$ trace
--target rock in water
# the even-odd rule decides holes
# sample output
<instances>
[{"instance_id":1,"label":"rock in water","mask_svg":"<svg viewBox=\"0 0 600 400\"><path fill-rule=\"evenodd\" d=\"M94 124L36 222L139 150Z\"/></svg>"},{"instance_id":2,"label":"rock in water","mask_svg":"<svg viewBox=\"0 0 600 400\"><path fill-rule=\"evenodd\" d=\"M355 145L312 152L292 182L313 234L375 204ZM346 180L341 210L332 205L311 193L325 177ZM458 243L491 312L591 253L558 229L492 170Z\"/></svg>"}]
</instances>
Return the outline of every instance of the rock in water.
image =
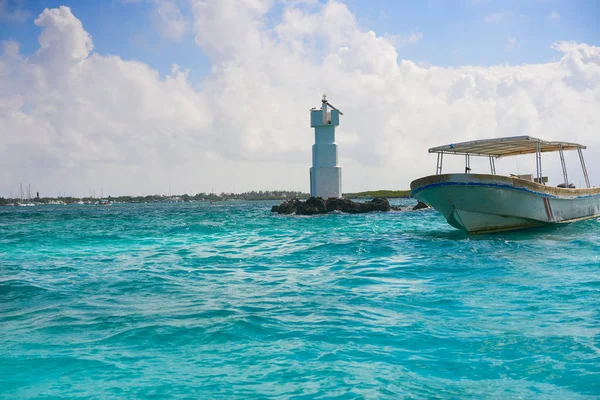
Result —
<instances>
[{"instance_id":1,"label":"rock in water","mask_svg":"<svg viewBox=\"0 0 600 400\"><path fill-rule=\"evenodd\" d=\"M384 211L386 212L391 210L391 206L389 202L386 198L382 198L378 197L373 199L369 202L365 203L361 203L368 205L368 211Z\"/></svg>"},{"instance_id":2,"label":"rock in water","mask_svg":"<svg viewBox=\"0 0 600 400\"><path fill-rule=\"evenodd\" d=\"M272 212L276 212L280 214L292 214L296 212L298 204L302 202L301 201L295 198L290 200L282 202L279 206L275 205L274 205L271 210Z\"/></svg>"},{"instance_id":3,"label":"rock in water","mask_svg":"<svg viewBox=\"0 0 600 400\"><path fill-rule=\"evenodd\" d=\"M348 212L354 208L358 209L358 204L346 199L340 198L329 198L326 203L326 210L329 212L337 211Z\"/></svg>"},{"instance_id":4,"label":"rock in water","mask_svg":"<svg viewBox=\"0 0 600 400\"><path fill-rule=\"evenodd\" d=\"M330 198L326 200L319 197L312 197L304 202L296 199L285 201L278 206L273 206L271 211L281 214L287 214L308 215L323 214L329 212L338 211L348 213L364 213L374 211L390 211L392 208L386 198L375 198L367 202L354 202L350 200L341 198Z\"/></svg>"},{"instance_id":5,"label":"rock in water","mask_svg":"<svg viewBox=\"0 0 600 400\"><path fill-rule=\"evenodd\" d=\"M326 201L320 197L311 197L304 202L299 201L297 205L296 212L297 215L309 215L322 214L327 212L326 205Z\"/></svg>"},{"instance_id":6,"label":"rock in water","mask_svg":"<svg viewBox=\"0 0 600 400\"><path fill-rule=\"evenodd\" d=\"M416 210L417 210L429 208L429 206L427 204L420 201L418 201L417 205L416 205L411 209Z\"/></svg>"}]
</instances>

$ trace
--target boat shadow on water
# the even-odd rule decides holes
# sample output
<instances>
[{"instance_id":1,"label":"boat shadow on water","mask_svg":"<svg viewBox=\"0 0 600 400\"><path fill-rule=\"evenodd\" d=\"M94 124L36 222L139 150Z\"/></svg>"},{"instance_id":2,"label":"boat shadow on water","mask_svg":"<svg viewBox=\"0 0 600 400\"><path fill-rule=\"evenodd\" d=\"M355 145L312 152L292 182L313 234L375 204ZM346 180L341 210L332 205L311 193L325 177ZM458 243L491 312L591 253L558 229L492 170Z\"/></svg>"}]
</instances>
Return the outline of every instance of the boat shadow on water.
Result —
<instances>
[{"instance_id":1,"label":"boat shadow on water","mask_svg":"<svg viewBox=\"0 0 600 400\"><path fill-rule=\"evenodd\" d=\"M583 230L587 231L600 228L600 219L591 219L589 220L572 223L558 224L551 224L509 231L477 234L469 234L463 230L432 231L420 232L419 236L425 239L436 240L442 239L459 241L462 240L481 240L485 241L492 240L507 240L516 241L538 239L542 239L547 236L552 236L556 239L556 234L560 233L561 236L568 237L575 235L579 236Z\"/></svg>"}]
</instances>

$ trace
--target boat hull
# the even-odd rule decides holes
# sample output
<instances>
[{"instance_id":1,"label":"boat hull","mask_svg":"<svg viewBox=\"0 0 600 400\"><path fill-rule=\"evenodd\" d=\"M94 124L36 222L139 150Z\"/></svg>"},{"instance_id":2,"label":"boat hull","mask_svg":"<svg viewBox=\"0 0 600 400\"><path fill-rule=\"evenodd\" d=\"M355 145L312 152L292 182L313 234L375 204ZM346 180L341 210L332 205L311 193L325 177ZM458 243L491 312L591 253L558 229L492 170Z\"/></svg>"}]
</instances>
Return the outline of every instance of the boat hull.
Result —
<instances>
[{"instance_id":1,"label":"boat hull","mask_svg":"<svg viewBox=\"0 0 600 400\"><path fill-rule=\"evenodd\" d=\"M453 227L471 233L484 233L520 229L559 223L565 223L600 216L600 188L584 189L569 189L550 187L514 177L477 174L446 174L430 176L416 180L411 183L412 196L438 210Z\"/></svg>"}]
</instances>

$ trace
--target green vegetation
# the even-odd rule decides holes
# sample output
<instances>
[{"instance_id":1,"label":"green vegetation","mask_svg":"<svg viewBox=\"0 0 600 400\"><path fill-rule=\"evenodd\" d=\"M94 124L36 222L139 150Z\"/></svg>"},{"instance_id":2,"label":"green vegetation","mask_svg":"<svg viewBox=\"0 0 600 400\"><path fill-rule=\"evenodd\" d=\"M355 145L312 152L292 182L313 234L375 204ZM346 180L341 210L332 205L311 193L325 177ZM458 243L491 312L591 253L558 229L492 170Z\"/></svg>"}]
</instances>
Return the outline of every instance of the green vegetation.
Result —
<instances>
[{"instance_id":1,"label":"green vegetation","mask_svg":"<svg viewBox=\"0 0 600 400\"><path fill-rule=\"evenodd\" d=\"M118 203L147 203L170 202L209 201L252 200L283 200L295 198L304 199L308 198L310 194L297 191L251 191L237 194L231 193L223 193L219 194L211 193L200 193L193 195L186 194L169 196L161 195L133 196L118 196L116 197L108 196L103 199ZM57 198L44 197L31 199L32 202L38 204L69 204L82 202L88 204L93 204L99 201L100 199L89 197L78 198L76 197L65 197ZM22 200L17 198L4 198L0 197L0 205L12 205Z\"/></svg>"},{"instance_id":2,"label":"green vegetation","mask_svg":"<svg viewBox=\"0 0 600 400\"><path fill-rule=\"evenodd\" d=\"M293 198L306 199L310 197L309 193L305 193L297 191L252 191L239 194L224 194L228 199L247 200L284 200Z\"/></svg>"},{"instance_id":3,"label":"green vegetation","mask_svg":"<svg viewBox=\"0 0 600 400\"><path fill-rule=\"evenodd\" d=\"M347 199L376 198L374 197L393 198L408 198L411 194L411 190L379 190L375 191L369 191L354 193L346 193L342 196Z\"/></svg>"},{"instance_id":4,"label":"green vegetation","mask_svg":"<svg viewBox=\"0 0 600 400\"><path fill-rule=\"evenodd\" d=\"M108 196L103 199L118 203L148 203L171 202L210 201L220 201L243 200L247 201L258 200L286 200L294 198L302 199L306 199L311 195L298 191L252 191L237 194L231 193L223 193L219 194L211 193L200 193L193 195L186 194L169 196L163 195L131 196L118 196L116 197ZM360 199L380 197L389 198L405 198L410 197L410 190L379 190L354 193L346 193L342 196L347 199ZM43 197L41 198L33 198L31 201L37 204L69 204L82 202L86 204L93 204L99 201L100 199L89 197L78 198L76 197L63 197L59 198ZM0 206L5 205L12 205L20 201L18 198L4 198L0 197Z\"/></svg>"}]
</instances>

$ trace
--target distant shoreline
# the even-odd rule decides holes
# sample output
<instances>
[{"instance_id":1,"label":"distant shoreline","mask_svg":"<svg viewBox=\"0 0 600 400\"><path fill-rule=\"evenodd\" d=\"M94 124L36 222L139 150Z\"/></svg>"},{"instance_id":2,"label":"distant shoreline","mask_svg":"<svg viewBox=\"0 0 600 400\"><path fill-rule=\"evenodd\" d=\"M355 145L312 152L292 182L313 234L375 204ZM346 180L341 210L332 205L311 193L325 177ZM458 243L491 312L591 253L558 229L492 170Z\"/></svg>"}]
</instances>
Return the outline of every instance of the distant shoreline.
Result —
<instances>
[{"instance_id":1,"label":"distant shoreline","mask_svg":"<svg viewBox=\"0 0 600 400\"><path fill-rule=\"evenodd\" d=\"M32 203L41 205L50 204L60 205L65 204L94 204L102 201L116 203L167 203L211 201L244 200L244 201L261 200L284 200L294 198L306 199L311 196L307 193L292 191L253 191L236 194L232 193L223 193L219 194L211 193L200 193L193 195L186 194L178 195L160 195L134 196L108 196L100 198L90 197L74 197L70 196L64 197L38 197L29 199L11 198L4 198L0 197L0 205L14 205L18 203Z\"/></svg>"},{"instance_id":2,"label":"distant shoreline","mask_svg":"<svg viewBox=\"0 0 600 400\"><path fill-rule=\"evenodd\" d=\"M231 193L223 193L219 194L209 193L199 193L193 196L187 194L166 196L168 195L126 196L109 196L101 198L87 197L47 197L33 198L28 200L17 198L4 198L0 197L0 206L11 206L20 203L32 203L36 205L92 204L97 204L101 202L122 203L171 203L194 202L209 202L230 201L234 200L243 201L264 201L268 200L281 201L296 198L304 200L309 198L311 194L294 191L252 191L237 194ZM377 197L392 198L410 198L410 190L378 190L353 193L346 193L342 196L347 199L368 199Z\"/></svg>"},{"instance_id":3,"label":"distant shoreline","mask_svg":"<svg viewBox=\"0 0 600 400\"><path fill-rule=\"evenodd\" d=\"M347 199L352 199L373 198L377 197L390 198L411 198L411 190L379 190L375 191L369 191L353 193L346 193L342 196Z\"/></svg>"}]
</instances>

